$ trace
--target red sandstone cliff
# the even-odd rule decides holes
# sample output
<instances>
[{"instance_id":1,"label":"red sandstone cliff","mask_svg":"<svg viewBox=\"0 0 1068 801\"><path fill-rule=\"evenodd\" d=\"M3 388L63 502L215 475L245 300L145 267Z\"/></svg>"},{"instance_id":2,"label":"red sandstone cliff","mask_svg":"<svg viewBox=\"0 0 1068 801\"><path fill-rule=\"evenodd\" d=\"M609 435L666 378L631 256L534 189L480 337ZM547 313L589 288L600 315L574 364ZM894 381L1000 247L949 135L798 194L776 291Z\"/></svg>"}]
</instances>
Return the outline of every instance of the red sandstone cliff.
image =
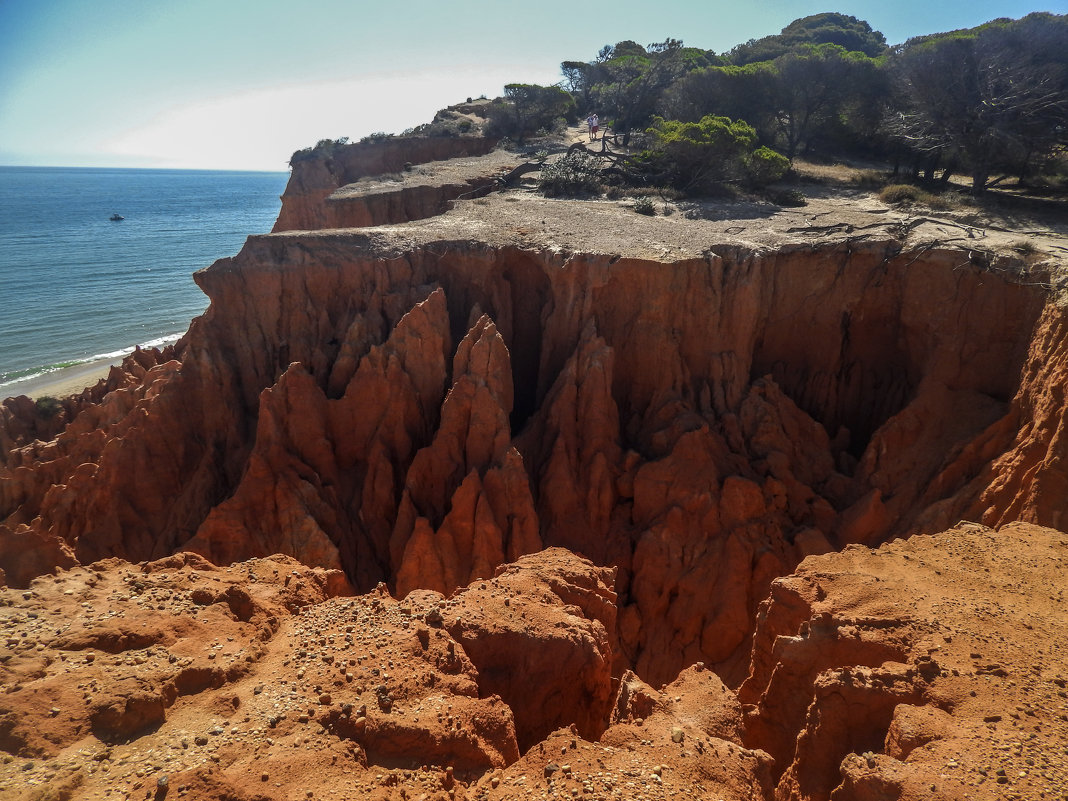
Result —
<instances>
[{"instance_id":1,"label":"red sandstone cliff","mask_svg":"<svg viewBox=\"0 0 1068 801\"><path fill-rule=\"evenodd\" d=\"M69 550L83 562L111 555L145 560L190 547L222 562L280 552L312 564L342 568L361 591L386 580L402 593L419 586L449 592L542 545L562 545L618 569L620 659L654 684L671 679L684 665L703 660L738 681L746 666L750 618L773 578L788 573L802 556L848 542L877 543L918 528L932 530L966 502L971 483L1011 444L1020 401L1012 405L1032 326L1042 312L1042 293L974 268L961 269L950 252L898 256L881 244L844 250L793 248L763 255L735 253L673 263L544 253L463 243L428 244L394 255L356 232L251 238L242 253L197 275L213 304L191 329L174 366L119 422L121 437L97 434L92 448L65 432L54 442L48 481L9 469L3 479L7 541L35 542L46 555ZM20 547L11 545L2 566L14 576L27 574L13 565ZM990 328L990 319L1013 320L1011 330Z\"/></svg>"},{"instance_id":2,"label":"red sandstone cliff","mask_svg":"<svg viewBox=\"0 0 1068 801\"><path fill-rule=\"evenodd\" d=\"M431 751L490 797L515 797L530 772L544 771L538 791L578 790L577 774L610 764L649 787L664 787L664 765L694 760L667 784L779 799L914 797L934 770L922 746L941 737L954 710L938 681L956 675L921 653L936 622L917 626L885 608L910 591L907 569L889 581L878 564L862 582L825 578L819 565L850 565L896 537L944 530L963 518L1060 524L1068 475L1059 458L1065 348L1064 312L1041 287L959 248L906 249L899 238L671 250L656 239L659 229L628 220L616 254L567 247L571 213L589 214L577 227L604 223L603 210L591 203L550 222L524 210L486 222L455 214L433 224L359 230L294 231L250 238L242 252L196 274L212 305L172 350L141 354L46 421L25 398L0 407L0 566L10 586L43 588L46 574L114 557L149 564L146 573L188 569L201 554L218 564L282 555L331 572L331 592L360 592L354 607L317 603L289 634L318 642L330 660L279 650L277 664L314 679L326 738L362 744L337 750L331 763L394 766ZM297 162L276 231L403 221L419 215L395 197L380 220L362 199L345 209L336 190L366 174L455 153L463 140L421 140L421 152L391 144L334 149L332 159ZM98 722L67 716L62 743L94 726L105 740L160 723L180 681L162 666L101 706ZM351 688L373 693L381 715L335 705L326 687L346 688L367 652L335 665L335 652L373 646L379 677L410 659L423 671L391 686ZM207 796L234 792L254 774L255 760L234 752L229 775L187 779ZM47 753L12 708L0 724L8 749ZM222 586L200 600L226 606L240 622L269 614ZM20 637L18 669L32 677L39 666ZM986 570L1005 571L1011 557L992 544ZM455 790L453 772L426 781L434 792ZM1051 536L1020 527L999 544ZM117 562L103 562L83 583L106 581ZM336 644L337 625L371 627ZM785 580L805 557L846 547L845 554L807 562ZM274 569L272 591L287 595L290 581ZM998 534L961 529L979 547ZM117 652L141 649L123 628ZM634 767L630 752L661 761ZM179 641L183 632L166 630L157 641Z\"/></svg>"}]
</instances>

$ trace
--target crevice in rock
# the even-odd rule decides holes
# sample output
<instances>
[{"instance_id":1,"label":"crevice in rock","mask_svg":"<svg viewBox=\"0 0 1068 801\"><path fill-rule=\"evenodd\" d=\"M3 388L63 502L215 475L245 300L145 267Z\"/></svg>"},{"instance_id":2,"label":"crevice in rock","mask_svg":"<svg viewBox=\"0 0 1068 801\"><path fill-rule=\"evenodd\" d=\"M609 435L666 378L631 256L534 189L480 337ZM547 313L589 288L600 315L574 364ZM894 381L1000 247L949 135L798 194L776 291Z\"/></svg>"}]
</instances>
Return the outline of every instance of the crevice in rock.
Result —
<instances>
[{"instance_id":1,"label":"crevice in rock","mask_svg":"<svg viewBox=\"0 0 1068 801\"><path fill-rule=\"evenodd\" d=\"M506 266L503 275L510 288L510 303L513 316L511 341L509 343L514 391L514 401L510 419L513 436L517 435L537 408L540 400L537 395L543 336L542 318L550 288L550 283L542 265L525 254L517 254Z\"/></svg>"},{"instance_id":2,"label":"crevice in rock","mask_svg":"<svg viewBox=\"0 0 1068 801\"><path fill-rule=\"evenodd\" d=\"M872 670L845 667L829 671L817 678L806 721L797 739L797 747L791 763L779 778L777 798L798 797L820 801L830 798L833 790L841 784L842 778L839 767L847 754L878 754L883 752L894 711L900 705L914 705L922 699L922 691L903 675L891 670Z\"/></svg>"}]
</instances>

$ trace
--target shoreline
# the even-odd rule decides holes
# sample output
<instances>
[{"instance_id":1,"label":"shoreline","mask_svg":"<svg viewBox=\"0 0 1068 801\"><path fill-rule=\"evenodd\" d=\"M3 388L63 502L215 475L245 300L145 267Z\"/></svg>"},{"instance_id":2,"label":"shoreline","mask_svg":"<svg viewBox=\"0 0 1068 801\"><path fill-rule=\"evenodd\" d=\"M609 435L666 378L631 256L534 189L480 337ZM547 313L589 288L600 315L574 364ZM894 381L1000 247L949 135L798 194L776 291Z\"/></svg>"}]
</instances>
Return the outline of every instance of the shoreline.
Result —
<instances>
[{"instance_id":1,"label":"shoreline","mask_svg":"<svg viewBox=\"0 0 1068 801\"><path fill-rule=\"evenodd\" d=\"M16 381L0 388L0 399L25 395L35 400L47 396L61 398L80 393L85 389L95 385L98 381L107 377L112 366L119 366L125 357L100 359L60 369L40 375Z\"/></svg>"}]
</instances>

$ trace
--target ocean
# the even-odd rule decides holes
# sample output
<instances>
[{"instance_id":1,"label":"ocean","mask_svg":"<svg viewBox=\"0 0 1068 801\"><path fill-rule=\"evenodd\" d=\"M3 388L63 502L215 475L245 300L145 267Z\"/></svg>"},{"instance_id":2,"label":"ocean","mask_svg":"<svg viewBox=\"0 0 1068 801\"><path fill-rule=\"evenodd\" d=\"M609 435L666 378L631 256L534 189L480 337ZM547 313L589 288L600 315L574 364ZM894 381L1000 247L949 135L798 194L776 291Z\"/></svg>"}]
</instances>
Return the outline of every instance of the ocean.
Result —
<instances>
[{"instance_id":1,"label":"ocean","mask_svg":"<svg viewBox=\"0 0 1068 801\"><path fill-rule=\"evenodd\" d=\"M277 216L288 173L86 168L0 167L0 397L5 397L4 387L36 376L102 359L116 359L136 346L157 346L175 341L207 306L207 298L192 281L192 273L239 251L248 235L269 232ZM123 221L109 221L111 214L123 215Z\"/></svg>"}]
</instances>

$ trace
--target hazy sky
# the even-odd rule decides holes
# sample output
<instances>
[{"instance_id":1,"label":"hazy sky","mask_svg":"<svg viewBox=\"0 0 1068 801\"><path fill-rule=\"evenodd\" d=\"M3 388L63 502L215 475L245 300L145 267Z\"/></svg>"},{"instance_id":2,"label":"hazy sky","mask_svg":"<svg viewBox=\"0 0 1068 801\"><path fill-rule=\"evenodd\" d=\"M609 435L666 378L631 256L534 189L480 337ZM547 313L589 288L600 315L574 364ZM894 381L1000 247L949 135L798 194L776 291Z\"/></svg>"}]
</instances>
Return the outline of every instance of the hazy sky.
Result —
<instances>
[{"instance_id":1,"label":"hazy sky","mask_svg":"<svg viewBox=\"0 0 1068 801\"><path fill-rule=\"evenodd\" d=\"M431 119L434 110L479 94L497 96L506 82L555 83L561 60L590 60L603 45L630 38L644 44L673 37L720 53L743 41L774 33L796 18L832 9L864 19L894 44L916 35L971 26L999 17L1017 18L1035 10L1068 13L1068 0L1037 0L1045 5L1007 0L843 0L837 3L778 0L748 3L731 0L526 0L305 0L0 0L0 164L286 170L290 153L324 138L359 137L375 131L397 132Z\"/></svg>"}]
</instances>

